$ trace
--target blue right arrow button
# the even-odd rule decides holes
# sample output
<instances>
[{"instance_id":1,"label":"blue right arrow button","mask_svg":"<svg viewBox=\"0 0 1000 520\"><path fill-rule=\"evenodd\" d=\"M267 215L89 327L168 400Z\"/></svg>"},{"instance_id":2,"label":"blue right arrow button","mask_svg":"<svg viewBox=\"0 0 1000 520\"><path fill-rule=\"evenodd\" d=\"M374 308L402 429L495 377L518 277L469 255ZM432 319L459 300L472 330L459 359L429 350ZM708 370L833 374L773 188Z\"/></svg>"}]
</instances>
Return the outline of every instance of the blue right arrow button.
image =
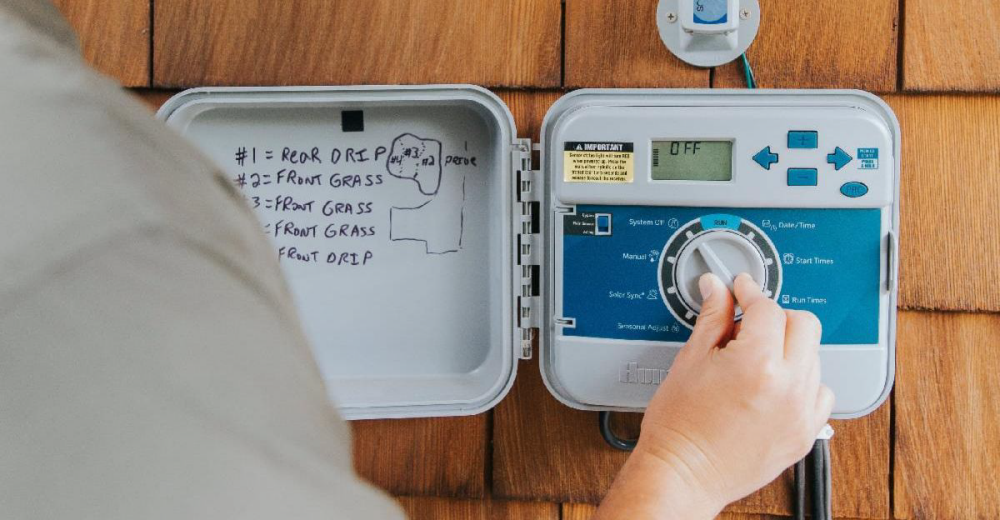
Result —
<instances>
[{"instance_id":1,"label":"blue right arrow button","mask_svg":"<svg viewBox=\"0 0 1000 520\"><path fill-rule=\"evenodd\" d=\"M766 170L769 170L771 165L779 161L779 157L778 154L772 153L769 146L768 146L763 149L753 156L753 160Z\"/></svg>"},{"instance_id":2,"label":"blue right arrow button","mask_svg":"<svg viewBox=\"0 0 1000 520\"><path fill-rule=\"evenodd\" d=\"M836 171L841 169L853 160L853 157L839 147L837 147L833 153L827 155L827 162L834 165Z\"/></svg>"}]
</instances>

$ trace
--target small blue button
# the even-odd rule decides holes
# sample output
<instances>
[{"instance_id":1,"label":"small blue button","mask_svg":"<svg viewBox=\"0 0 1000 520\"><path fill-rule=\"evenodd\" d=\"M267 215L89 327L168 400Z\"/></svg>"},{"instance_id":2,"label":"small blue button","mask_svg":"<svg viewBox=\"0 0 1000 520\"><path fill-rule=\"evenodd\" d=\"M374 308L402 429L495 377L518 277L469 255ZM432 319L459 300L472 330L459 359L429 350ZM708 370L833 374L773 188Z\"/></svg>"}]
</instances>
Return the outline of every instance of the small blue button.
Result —
<instances>
[{"instance_id":1,"label":"small blue button","mask_svg":"<svg viewBox=\"0 0 1000 520\"><path fill-rule=\"evenodd\" d=\"M846 183L841 186L840 191L843 195L852 198L860 197L868 193L869 189L864 183L851 181Z\"/></svg>"},{"instance_id":2,"label":"small blue button","mask_svg":"<svg viewBox=\"0 0 1000 520\"><path fill-rule=\"evenodd\" d=\"M611 235L611 214L596 214L596 228L595 235Z\"/></svg>"},{"instance_id":3,"label":"small blue button","mask_svg":"<svg viewBox=\"0 0 1000 520\"><path fill-rule=\"evenodd\" d=\"M817 186L818 182L818 171L814 168L789 168L787 171L787 186Z\"/></svg>"},{"instance_id":4,"label":"small blue button","mask_svg":"<svg viewBox=\"0 0 1000 520\"><path fill-rule=\"evenodd\" d=\"M790 149L814 149L818 148L818 131L789 131L787 138L787 147Z\"/></svg>"},{"instance_id":5,"label":"small blue button","mask_svg":"<svg viewBox=\"0 0 1000 520\"><path fill-rule=\"evenodd\" d=\"M754 155L752 159L766 170L769 170L771 165L779 161L779 155L771 152L769 145Z\"/></svg>"}]
</instances>

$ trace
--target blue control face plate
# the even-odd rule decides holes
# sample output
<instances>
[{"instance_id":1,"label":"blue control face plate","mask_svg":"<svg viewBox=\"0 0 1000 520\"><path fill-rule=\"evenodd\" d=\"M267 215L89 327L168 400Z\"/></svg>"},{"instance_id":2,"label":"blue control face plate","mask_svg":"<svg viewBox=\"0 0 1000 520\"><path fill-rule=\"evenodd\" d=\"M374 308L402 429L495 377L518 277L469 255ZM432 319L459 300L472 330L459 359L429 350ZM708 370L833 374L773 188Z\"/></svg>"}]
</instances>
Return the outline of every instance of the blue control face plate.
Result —
<instances>
[{"instance_id":1,"label":"blue control face plate","mask_svg":"<svg viewBox=\"0 0 1000 520\"><path fill-rule=\"evenodd\" d=\"M575 327L564 327L563 335L613 339L685 342L691 331L678 321L666 307L659 291L659 256L665 244L678 228L691 220L714 214L732 215L749 221L765 233L774 245L782 264L783 278L777 301L783 308L807 310L816 313L823 325L822 344L873 344L878 342L880 272L881 218L879 209L758 209L580 205L576 214L563 216L563 317L575 319ZM601 215L599 232L597 214Z\"/></svg>"}]
</instances>

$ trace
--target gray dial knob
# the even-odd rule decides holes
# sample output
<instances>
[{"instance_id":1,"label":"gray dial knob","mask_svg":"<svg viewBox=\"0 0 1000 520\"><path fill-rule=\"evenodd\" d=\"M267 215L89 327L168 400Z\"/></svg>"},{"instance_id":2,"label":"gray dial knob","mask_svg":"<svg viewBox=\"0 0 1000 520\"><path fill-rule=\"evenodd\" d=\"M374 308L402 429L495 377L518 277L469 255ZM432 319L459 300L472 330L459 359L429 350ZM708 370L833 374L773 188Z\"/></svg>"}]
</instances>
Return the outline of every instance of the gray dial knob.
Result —
<instances>
[{"instance_id":1,"label":"gray dial knob","mask_svg":"<svg viewBox=\"0 0 1000 520\"><path fill-rule=\"evenodd\" d=\"M702 299L697 282L703 274L709 272L716 274L731 290L733 279L737 274L746 272L763 288L766 295L773 298L777 297L781 282L781 266L774 246L764 233L754 225L738 217L730 215L709 215L684 224L667 242L660 259L660 290L665 303L673 315L683 324L692 328L701 309ZM742 310L736 307L736 319L741 318Z\"/></svg>"}]
</instances>

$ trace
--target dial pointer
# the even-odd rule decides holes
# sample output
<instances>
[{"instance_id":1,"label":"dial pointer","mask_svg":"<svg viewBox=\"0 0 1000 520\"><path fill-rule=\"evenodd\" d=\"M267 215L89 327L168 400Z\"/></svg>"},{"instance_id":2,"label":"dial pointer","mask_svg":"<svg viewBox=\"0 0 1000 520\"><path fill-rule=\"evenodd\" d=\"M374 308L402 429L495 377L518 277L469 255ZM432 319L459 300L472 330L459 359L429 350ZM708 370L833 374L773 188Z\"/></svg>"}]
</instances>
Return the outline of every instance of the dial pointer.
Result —
<instances>
[{"instance_id":1,"label":"dial pointer","mask_svg":"<svg viewBox=\"0 0 1000 520\"><path fill-rule=\"evenodd\" d=\"M699 252L712 273L719 277L731 292L733 289L734 276L708 244L708 242L703 242L697 246L697 251Z\"/></svg>"}]
</instances>

